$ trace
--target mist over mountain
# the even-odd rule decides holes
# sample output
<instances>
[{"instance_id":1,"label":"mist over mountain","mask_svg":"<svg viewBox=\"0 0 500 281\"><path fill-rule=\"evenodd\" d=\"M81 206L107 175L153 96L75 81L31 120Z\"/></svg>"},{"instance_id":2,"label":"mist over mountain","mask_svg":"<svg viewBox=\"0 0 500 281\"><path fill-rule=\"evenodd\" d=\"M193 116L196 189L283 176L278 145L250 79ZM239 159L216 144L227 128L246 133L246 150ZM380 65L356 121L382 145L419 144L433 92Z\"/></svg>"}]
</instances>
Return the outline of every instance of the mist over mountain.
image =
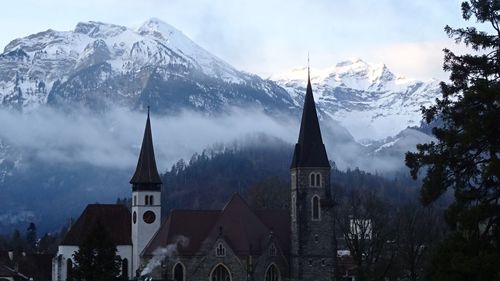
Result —
<instances>
[{"instance_id":1,"label":"mist over mountain","mask_svg":"<svg viewBox=\"0 0 500 281\"><path fill-rule=\"evenodd\" d=\"M263 145L250 136L262 134L293 144L297 138L308 70L303 68L264 79L256 75L240 71L203 49L177 29L157 19L150 19L136 29L99 22L78 23L72 31L49 30L14 40L7 45L0 58L0 186L2 201L10 203L0 213L0 225L4 230L30 221L47 222L46 230L56 226L68 216L76 215L89 202L111 202L118 197L128 196L130 191L128 182L136 163L145 120L146 106L151 105L154 142L160 172L164 172L181 158L187 159L216 143L223 146L236 142L240 144ZM398 77L383 65L375 65L359 60L341 62L328 70L311 70L314 96L317 102L324 141L330 158L340 170L355 168L391 176L404 170L403 153L414 148L415 144L432 140L426 131L406 127L418 125L420 121L419 106L430 104L439 91L435 80L419 81ZM47 202L60 206L62 210L54 210Z\"/></svg>"}]
</instances>

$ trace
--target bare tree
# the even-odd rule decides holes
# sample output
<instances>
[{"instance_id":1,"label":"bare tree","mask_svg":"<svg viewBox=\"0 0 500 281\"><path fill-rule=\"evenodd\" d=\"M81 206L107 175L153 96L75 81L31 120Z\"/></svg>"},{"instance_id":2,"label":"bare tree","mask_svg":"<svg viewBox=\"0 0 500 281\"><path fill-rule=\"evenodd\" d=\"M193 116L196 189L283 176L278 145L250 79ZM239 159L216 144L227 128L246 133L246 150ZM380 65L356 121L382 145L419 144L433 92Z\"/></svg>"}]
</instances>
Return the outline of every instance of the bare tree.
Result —
<instances>
[{"instance_id":1,"label":"bare tree","mask_svg":"<svg viewBox=\"0 0 500 281\"><path fill-rule=\"evenodd\" d=\"M430 207L424 207L420 206L415 203L410 203L400 208L398 216L400 237L398 251L398 259L401 270L399 274L402 280L406 280L413 281L422 280L422 276L424 265L427 255L432 247L434 242L439 240L443 231L443 227L444 223L436 210Z\"/></svg>"},{"instance_id":2,"label":"bare tree","mask_svg":"<svg viewBox=\"0 0 500 281\"><path fill-rule=\"evenodd\" d=\"M356 266L355 272L356 280L362 281L383 280L388 277L396 255L398 239L398 224L391 212L391 207L382 201L372 192L360 190L352 190L348 195L341 200L337 206L336 219L338 231L342 234L342 238L344 245L350 252Z\"/></svg>"}]
</instances>

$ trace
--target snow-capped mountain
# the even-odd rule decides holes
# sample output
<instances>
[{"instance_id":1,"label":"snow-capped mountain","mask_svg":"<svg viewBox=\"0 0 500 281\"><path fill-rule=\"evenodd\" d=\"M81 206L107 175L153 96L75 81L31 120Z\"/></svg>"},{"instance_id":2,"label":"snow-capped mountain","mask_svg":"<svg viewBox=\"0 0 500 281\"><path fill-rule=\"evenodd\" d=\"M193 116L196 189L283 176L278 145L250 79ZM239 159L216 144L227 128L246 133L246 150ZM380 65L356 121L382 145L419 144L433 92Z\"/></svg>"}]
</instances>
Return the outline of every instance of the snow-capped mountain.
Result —
<instances>
[{"instance_id":1,"label":"snow-capped mountain","mask_svg":"<svg viewBox=\"0 0 500 281\"><path fill-rule=\"evenodd\" d=\"M340 62L335 66L324 69L310 69L310 75L316 101L324 114L339 122L348 129L359 142L368 139L383 139L396 134L409 126L419 126L422 118L420 107L432 104L441 91L437 80L420 81L397 76L390 71L384 64L371 64L358 59ZM302 104L303 94L305 90L308 69L304 67L295 69L281 74L274 75L270 78L275 81L281 86L286 89L297 105Z\"/></svg>"},{"instance_id":2,"label":"snow-capped mountain","mask_svg":"<svg viewBox=\"0 0 500 281\"><path fill-rule=\"evenodd\" d=\"M135 108L141 108L151 103L153 110L169 112L181 109L195 109L201 111L216 112L226 106L260 106L267 110L286 110L294 104L288 94L274 83L262 79L257 76L239 71L197 45L180 31L154 17L135 30L122 26L97 22L78 23L73 31L59 31L49 30L11 41L5 48L4 53L0 55L0 104L27 110L35 108L42 104L63 104L74 103L97 108L110 101L114 104Z\"/></svg>"},{"instance_id":3,"label":"snow-capped mountain","mask_svg":"<svg viewBox=\"0 0 500 281\"><path fill-rule=\"evenodd\" d=\"M97 22L78 23L72 31L49 30L14 40L7 45L0 57L0 186L3 201L8 203L0 213L0 229L14 226L11 221L25 223L34 213L37 221L59 226L68 214L59 210L74 210L90 202L114 200L117 196L128 196L128 179L140 145L141 131L131 132L132 124L138 122L142 131L143 122L136 113L150 104L156 118L168 113L163 122L163 141L156 146L177 150L176 157L183 151L191 153L181 156L189 158L193 153L191 145L211 145L208 133L226 137L248 132L248 127L261 129L268 125L266 132L295 143L305 90L308 69L300 68L266 79L240 71L203 49L177 29L157 19L150 19L137 29ZM431 104L439 92L438 81L419 81L397 77L384 66L353 59L323 70L311 69L311 76L322 125L323 138L330 158L341 169L357 167L368 171L387 172L402 171L404 152L430 139L428 135L406 127L420 124L420 106ZM157 157L169 158L167 152L157 149ZM103 168L97 164L96 158L105 163L112 163ZM77 108L69 113L59 108ZM218 142L234 140L213 138ZM180 134L184 129L192 135ZM52 203L61 207L54 210Z\"/></svg>"}]
</instances>

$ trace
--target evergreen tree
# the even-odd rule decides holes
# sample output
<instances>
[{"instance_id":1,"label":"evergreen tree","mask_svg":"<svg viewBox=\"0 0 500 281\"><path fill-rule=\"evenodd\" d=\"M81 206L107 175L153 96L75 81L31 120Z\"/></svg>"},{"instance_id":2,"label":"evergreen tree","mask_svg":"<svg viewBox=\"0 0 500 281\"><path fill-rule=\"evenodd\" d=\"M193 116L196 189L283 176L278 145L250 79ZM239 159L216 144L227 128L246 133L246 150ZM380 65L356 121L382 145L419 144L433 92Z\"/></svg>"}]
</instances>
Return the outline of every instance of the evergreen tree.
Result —
<instances>
[{"instance_id":1,"label":"evergreen tree","mask_svg":"<svg viewBox=\"0 0 500 281\"><path fill-rule=\"evenodd\" d=\"M31 222L28 227L26 233L26 241L27 251L30 253L32 253L36 252L37 245L37 240L36 225L32 222Z\"/></svg>"},{"instance_id":2,"label":"evergreen tree","mask_svg":"<svg viewBox=\"0 0 500 281\"><path fill-rule=\"evenodd\" d=\"M74 265L73 276L75 280L82 281L106 281L117 280L120 272L121 260L116 254L117 250L109 234L101 223L98 221L79 247L79 250L73 254Z\"/></svg>"},{"instance_id":3,"label":"evergreen tree","mask_svg":"<svg viewBox=\"0 0 500 281\"><path fill-rule=\"evenodd\" d=\"M423 110L427 124L437 119L442 119L442 126L433 129L433 133L437 139L436 143L417 145L417 153L407 153L406 162L414 179L425 166L426 175L423 180L421 191L421 200L423 204L430 204L451 188L454 193L454 202L448 207L445 217L452 232L439 246L430 263L429 276L432 280L500 280L500 154L500 0L472 0L462 3L462 15L465 20L475 19L479 25L490 31L482 31L475 27L460 28L456 29L446 26L445 32L458 43L462 42L473 49L473 54L457 55L445 48L444 69L450 72L451 83L441 83L442 91L442 98L436 100L436 105Z\"/></svg>"},{"instance_id":4,"label":"evergreen tree","mask_svg":"<svg viewBox=\"0 0 500 281\"><path fill-rule=\"evenodd\" d=\"M11 241L12 249L15 252L19 254L25 250L25 242L22 237L21 234L21 232L17 229L15 229L12 235Z\"/></svg>"}]
</instances>

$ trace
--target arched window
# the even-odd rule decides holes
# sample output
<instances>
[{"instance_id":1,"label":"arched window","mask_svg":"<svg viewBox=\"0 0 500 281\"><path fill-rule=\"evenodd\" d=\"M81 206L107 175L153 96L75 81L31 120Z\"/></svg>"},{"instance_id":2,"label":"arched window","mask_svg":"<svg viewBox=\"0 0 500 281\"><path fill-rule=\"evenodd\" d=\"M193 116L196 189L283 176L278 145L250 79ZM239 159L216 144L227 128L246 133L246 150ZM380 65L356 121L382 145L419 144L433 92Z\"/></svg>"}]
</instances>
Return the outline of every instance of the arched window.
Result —
<instances>
[{"instance_id":1,"label":"arched window","mask_svg":"<svg viewBox=\"0 0 500 281\"><path fill-rule=\"evenodd\" d=\"M213 271L212 271L210 280L213 281L231 281L231 276L229 270L224 265L220 264L218 266L217 265Z\"/></svg>"},{"instance_id":2,"label":"arched window","mask_svg":"<svg viewBox=\"0 0 500 281\"><path fill-rule=\"evenodd\" d=\"M128 275L128 259L126 258L125 257L122 261L122 266L121 270L122 274L122 279L125 280L129 280Z\"/></svg>"},{"instance_id":3,"label":"arched window","mask_svg":"<svg viewBox=\"0 0 500 281\"><path fill-rule=\"evenodd\" d=\"M321 187L321 174L317 172L312 172L310 175L310 186L313 187Z\"/></svg>"},{"instance_id":4,"label":"arched window","mask_svg":"<svg viewBox=\"0 0 500 281\"><path fill-rule=\"evenodd\" d=\"M291 208L292 206L292 221L296 221L296 198L294 194L292 197Z\"/></svg>"},{"instance_id":5,"label":"arched window","mask_svg":"<svg viewBox=\"0 0 500 281\"><path fill-rule=\"evenodd\" d=\"M69 280L73 280L73 266L72 261L71 259L67 259L67 265L66 263L67 269L67 276L66 274L67 278L65 279Z\"/></svg>"},{"instance_id":6,"label":"arched window","mask_svg":"<svg viewBox=\"0 0 500 281\"><path fill-rule=\"evenodd\" d=\"M225 248L223 244L221 243L219 243L216 248L216 256L219 257L224 257L226 254Z\"/></svg>"},{"instance_id":7,"label":"arched window","mask_svg":"<svg viewBox=\"0 0 500 281\"><path fill-rule=\"evenodd\" d=\"M149 201L150 205L154 205L154 202L153 195L150 195L150 197Z\"/></svg>"},{"instance_id":8,"label":"arched window","mask_svg":"<svg viewBox=\"0 0 500 281\"><path fill-rule=\"evenodd\" d=\"M319 196L315 195L312 199L312 219L315 220L320 220L321 218L320 201Z\"/></svg>"},{"instance_id":9,"label":"arched window","mask_svg":"<svg viewBox=\"0 0 500 281\"><path fill-rule=\"evenodd\" d=\"M149 205L149 196L147 195L145 195L145 205Z\"/></svg>"},{"instance_id":10,"label":"arched window","mask_svg":"<svg viewBox=\"0 0 500 281\"><path fill-rule=\"evenodd\" d=\"M265 279L265 281L279 281L280 279L280 273L278 268L273 264L271 264L268 268L266 272Z\"/></svg>"},{"instance_id":11,"label":"arched window","mask_svg":"<svg viewBox=\"0 0 500 281\"><path fill-rule=\"evenodd\" d=\"M181 263L176 263L173 270L173 280L178 281L183 281L185 280L185 276L184 267Z\"/></svg>"}]
</instances>

